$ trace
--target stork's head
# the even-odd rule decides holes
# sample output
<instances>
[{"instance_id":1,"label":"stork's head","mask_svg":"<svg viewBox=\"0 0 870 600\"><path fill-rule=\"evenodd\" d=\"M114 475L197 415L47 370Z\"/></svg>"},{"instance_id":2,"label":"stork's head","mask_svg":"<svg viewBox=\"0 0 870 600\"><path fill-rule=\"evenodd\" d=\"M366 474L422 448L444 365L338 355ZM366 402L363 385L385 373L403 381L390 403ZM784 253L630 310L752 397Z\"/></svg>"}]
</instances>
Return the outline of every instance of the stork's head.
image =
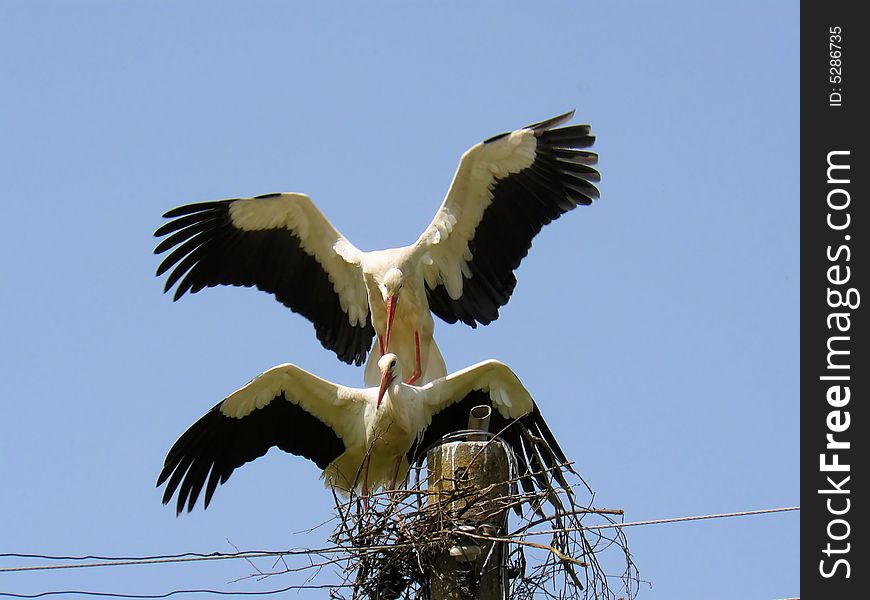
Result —
<instances>
[{"instance_id":1,"label":"stork's head","mask_svg":"<svg viewBox=\"0 0 870 600\"><path fill-rule=\"evenodd\" d=\"M378 362L378 366L381 372L379 389L377 399L376 408L379 408L385 394L390 385L397 379L401 382L401 368L397 356L391 353L387 353L380 358Z\"/></svg>"},{"instance_id":2,"label":"stork's head","mask_svg":"<svg viewBox=\"0 0 870 600\"><path fill-rule=\"evenodd\" d=\"M386 305L387 305L387 322L384 343L385 352L389 350L389 346L393 321L399 297L399 293L402 287L404 279L404 275L402 271L395 267L391 267L385 274L383 280L383 287Z\"/></svg>"}]
</instances>

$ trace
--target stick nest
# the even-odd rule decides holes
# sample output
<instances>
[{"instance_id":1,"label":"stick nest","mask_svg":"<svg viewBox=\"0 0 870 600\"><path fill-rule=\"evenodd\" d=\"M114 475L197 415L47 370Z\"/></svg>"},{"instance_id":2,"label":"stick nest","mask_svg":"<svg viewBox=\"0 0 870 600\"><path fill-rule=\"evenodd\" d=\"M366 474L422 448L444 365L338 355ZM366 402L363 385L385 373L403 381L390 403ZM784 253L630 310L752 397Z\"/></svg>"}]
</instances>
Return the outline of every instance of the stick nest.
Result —
<instances>
[{"instance_id":1,"label":"stick nest","mask_svg":"<svg viewBox=\"0 0 870 600\"><path fill-rule=\"evenodd\" d=\"M524 475L533 479L535 486L523 485L520 476L511 480L507 496L493 495L496 485L478 488L463 480L450 481L449 490L432 491L437 486L427 486L419 468L411 474L414 481L401 490L377 492L366 498L353 494L345 498L334 494L338 524L329 537L334 546L308 551L308 565L269 572L258 571L257 578L284 573L313 571L305 584L313 584L326 566L337 575L340 582L320 585L303 585L299 589L328 589L330 598L360 600L431 599L433 570L444 569L445 555L460 553L459 562L450 562L451 598L474 598L482 578L493 570L500 570L507 587L505 598L518 599L536 598L630 600L636 596L640 580L621 527L613 526L623 521L623 510L594 507L594 492L568 463ZM473 553L478 548L482 551L476 560L467 561L466 552Z\"/></svg>"}]
</instances>

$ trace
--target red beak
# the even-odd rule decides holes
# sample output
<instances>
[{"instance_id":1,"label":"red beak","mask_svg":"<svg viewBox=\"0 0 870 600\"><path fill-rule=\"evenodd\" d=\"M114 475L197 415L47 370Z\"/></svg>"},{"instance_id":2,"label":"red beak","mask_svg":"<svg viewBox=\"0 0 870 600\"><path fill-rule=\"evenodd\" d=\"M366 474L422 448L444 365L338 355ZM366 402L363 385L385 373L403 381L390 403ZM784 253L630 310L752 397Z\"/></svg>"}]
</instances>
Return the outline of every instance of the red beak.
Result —
<instances>
[{"instance_id":1,"label":"red beak","mask_svg":"<svg viewBox=\"0 0 870 600\"><path fill-rule=\"evenodd\" d=\"M381 375L379 390L376 405L376 409L379 409L380 405L388 387L394 379L393 373L389 370L384 370Z\"/></svg>"},{"instance_id":2,"label":"red beak","mask_svg":"<svg viewBox=\"0 0 870 600\"><path fill-rule=\"evenodd\" d=\"M389 352L389 347L391 335L393 320L395 316L395 312L398 301L398 296L392 295L387 298L387 324L384 345L384 352Z\"/></svg>"}]
</instances>

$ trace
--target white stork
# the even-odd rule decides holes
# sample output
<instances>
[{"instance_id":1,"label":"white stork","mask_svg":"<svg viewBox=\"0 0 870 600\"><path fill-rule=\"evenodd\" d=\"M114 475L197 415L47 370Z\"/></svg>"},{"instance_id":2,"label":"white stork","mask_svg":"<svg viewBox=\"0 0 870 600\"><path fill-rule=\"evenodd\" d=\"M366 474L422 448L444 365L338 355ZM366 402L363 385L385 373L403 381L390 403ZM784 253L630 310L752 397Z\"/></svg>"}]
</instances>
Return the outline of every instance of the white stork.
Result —
<instances>
[{"instance_id":1,"label":"white stork","mask_svg":"<svg viewBox=\"0 0 870 600\"><path fill-rule=\"evenodd\" d=\"M598 196L597 154L584 150L595 142L587 124L553 129L571 118L574 111L476 144L463 155L445 200L422 235L410 246L363 253L338 232L305 194L285 193L191 204L168 211L162 216L173 219L154 232L157 237L167 236L154 250L158 254L174 248L157 269L158 276L171 269L164 291L178 283L173 299L216 285L254 286L275 295L278 300L313 323L320 343L347 363L362 364L377 333L379 344L366 369L366 385L374 385L378 376L376 360L390 350L399 356L405 373L412 373L408 383L430 381L446 374L445 364L433 339L433 313L449 323L461 321L472 327L498 319L498 309L507 303L516 283L514 273L541 227L579 204L588 205Z\"/></svg>"},{"instance_id":2,"label":"white stork","mask_svg":"<svg viewBox=\"0 0 870 600\"><path fill-rule=\"evenodd\" d=\"M311 460L321 468L325 484L345 492L358 487L364 493L390 482L390 488L407 476L410 462L423 460L422 451L449 432L465 429L470 408L486 403L493 407L490 430L499 434L514 450L523 489L532 493L535 484L548 490L547 470L567 488L560 466L568 462L525 387L507 366L495 360L487 360L419 387L403 383L398 357L388 352L379 360L380 386L362 389L346 387L324 380L292 364L282 364L266 371L213 407L177 440L167 455L156 485L167 483L162 503L167 504L177 491L177 513L192 509L205 486L204 504L207 508L218 485L226 482L236 468L265 454L273 446Z\"/></svg>"}]
</instances>

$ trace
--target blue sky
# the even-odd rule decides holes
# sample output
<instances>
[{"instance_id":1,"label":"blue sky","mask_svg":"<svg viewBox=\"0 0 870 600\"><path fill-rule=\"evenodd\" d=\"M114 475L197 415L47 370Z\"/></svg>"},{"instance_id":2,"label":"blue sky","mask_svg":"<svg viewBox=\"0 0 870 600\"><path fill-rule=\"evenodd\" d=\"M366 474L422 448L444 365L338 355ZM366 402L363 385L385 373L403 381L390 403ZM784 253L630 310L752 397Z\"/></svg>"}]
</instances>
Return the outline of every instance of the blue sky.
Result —
<instances>
[{"instance_id":1,"label":"blue sky","mask_svg":"<svg viewBox=\"0 0 870 600\"><path fill-rule=\"evenodd\" d=\"M495 324L478 330L436 322L436 338L451 370L491 357L510 364L533 394L568 455L598 494L598 505L625 509L627 521L797 505L798 496L799 133L798 4L782 2L661 3L371 2L360 8L336 3L4 2L0 6L0 172L4 196L0 446L0 552L131 555L252 548L277 548L321 542L326 533L291 535L329 517L331 502L314 465L276 451L236 472L209 509L176 519L153 485L169 445L202 413L260 371L290 361L334 381L360 386L363 371L343 364L317 344L311 325L264 294L238 288L211 289L172 304L155 275L154 232L164 210L189 202L281 191L305 191L347 237L364 250L407 244L427 225L445 193L461 153L483 138L576 108L576 122L592 123L600 156L602 199L544 228L519 270L517 290ZM798 596L798 513L627 529L630 546L644 581L639 598L780 598ZM0 574L0 592L33 593L59 588L158 594L176 588L262 589L292 584L288 579L226 583L252 572L247 563Z\"/></svg>"}]
</instances>

